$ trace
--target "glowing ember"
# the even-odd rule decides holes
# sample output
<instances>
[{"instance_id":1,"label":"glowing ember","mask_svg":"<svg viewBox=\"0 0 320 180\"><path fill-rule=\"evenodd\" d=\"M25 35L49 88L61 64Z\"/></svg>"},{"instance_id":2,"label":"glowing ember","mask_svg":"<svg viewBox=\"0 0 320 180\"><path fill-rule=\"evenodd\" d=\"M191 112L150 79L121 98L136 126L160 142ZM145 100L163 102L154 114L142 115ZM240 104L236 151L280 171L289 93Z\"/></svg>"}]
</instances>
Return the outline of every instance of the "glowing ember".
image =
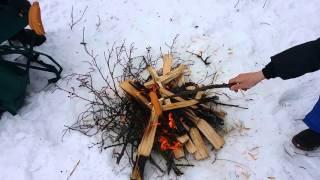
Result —
<instances>
[{"instance_id":1,"label":"glowing ember","mask_svg":"<svg viewBox=\"0 0 320 180\"><path fill-rule=\"evenodd\" d=\"M159 143L160 141L160 148L162 151L171 150L175 150L181 147L182 146L180 142L176 141L172 143L174 144L170 145L170 144L168 140L168 139L163 136L160 136Z\"/></svg>"},{"instance_id":2,"label":"glowing ember","mask_svg":"<svg viewBox=\"0 0 320 180\"><path fill-rule=\"evenodd\" d=\"M177 129L176 125L174 121L173 115L170 111L169 115L169 119L168 117L169 121L169 127L175 129Z\"/></svg>"}]
</instances>

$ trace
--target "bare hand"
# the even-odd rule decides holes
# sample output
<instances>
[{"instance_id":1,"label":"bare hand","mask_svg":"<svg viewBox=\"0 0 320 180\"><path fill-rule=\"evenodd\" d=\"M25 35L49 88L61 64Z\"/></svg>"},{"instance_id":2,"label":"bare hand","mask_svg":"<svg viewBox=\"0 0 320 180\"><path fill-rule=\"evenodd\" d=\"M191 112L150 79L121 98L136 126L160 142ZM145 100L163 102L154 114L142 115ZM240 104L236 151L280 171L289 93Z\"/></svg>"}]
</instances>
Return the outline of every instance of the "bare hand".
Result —
<instances>
[{"instance_id":1,"label":"bare hand","mask_svg":"<svg viewBox=\"0 0 320 180\"><path fill-rule=\"evenodd\" d=\"M251 88L257 84L264 79L265 79L264 75L263 75L262 71L257 71L259 72L255 72L240 74L234 78L229 80L229 84L233 84L232 85L230 89L234 91L238 92L238 90L246 90Z\"/></svg>"}]
</instances>

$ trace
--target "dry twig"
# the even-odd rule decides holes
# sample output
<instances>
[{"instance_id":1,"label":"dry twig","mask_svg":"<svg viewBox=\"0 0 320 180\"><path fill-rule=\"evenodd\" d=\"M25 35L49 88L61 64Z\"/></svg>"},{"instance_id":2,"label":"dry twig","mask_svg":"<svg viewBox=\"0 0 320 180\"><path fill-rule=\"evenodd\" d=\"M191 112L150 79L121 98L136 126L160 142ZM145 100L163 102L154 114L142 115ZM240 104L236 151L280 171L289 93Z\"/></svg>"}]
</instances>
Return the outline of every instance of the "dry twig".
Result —
<instances>
[{"instance_id":1,"label":"dry twig","mask_svg":"<svg viewBox=\"0 0 320 180\"><path fill-rule=\"evenodd\" d=\"M73 27L79 23L81 21L85 14L88 8L88 6L86 6L84 10L83 10L81 15L76 21L74 18L74 8L72 5L71 16L70 14L71 19L71 23L69 25L71 30L73 30Z\"/></svg>"}]
</instances>

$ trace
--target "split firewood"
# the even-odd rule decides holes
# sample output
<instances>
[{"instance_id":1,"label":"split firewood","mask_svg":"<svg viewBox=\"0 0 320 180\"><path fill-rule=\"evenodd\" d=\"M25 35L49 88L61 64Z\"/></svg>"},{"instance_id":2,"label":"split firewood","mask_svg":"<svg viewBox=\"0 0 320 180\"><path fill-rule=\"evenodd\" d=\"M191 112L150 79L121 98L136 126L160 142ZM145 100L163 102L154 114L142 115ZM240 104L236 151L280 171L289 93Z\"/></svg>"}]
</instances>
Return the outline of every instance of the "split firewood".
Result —
<instances>
[{"instance_id":1,"label":"split firewood","mask_svg":"<svg viewBox=\"0 0 320 180\"><path fill-rule=\"evenodd\" d=\"M186 89L187 90L189 91L196 90L196 87L194 86L187 86Z\"/></svg>"},{"instance_id":2,"label":"split firewood","mask_svg":"<svg viewBox=\"0 0 320 180\"><path fill-rule=\"evenodd\" d=\"M154 108L153 107L151 114L149 122L144 132L144 134L140 143L138 147L138 155L147 157L150 156L151 152L154 142L156 131L158 124L158 120L159 116L156 113Z\"/></svg>"},{"instance_id":3,"label":"split firewood","mask_svg":"<svg viewBox=\"0 0 320 180\"><path fill-rule=\"evenodd\" d=\"M191 128L183 122L181 122L182 124L189 133L190 137L190 139L194 144L195 150L194 155L196 160L201 160L205 159L209 157L209 152L206 146L198 129L194 127Z\"/></svg>"},{"instance_id":4,"label":"split firewood","mask_svg":"<svg viewBox=\"0 0 320 180\"><path fill-rule=\"evenodd\" d=\"M164 85L168 83L176 78L182 74L186 68L186 66L182 64L180 65L176 68L168 73L168 74L160 76L159 77L159 82L163 84L161 85ZM147 82L143 85L147 88L149 88L154 84L154 80L151 80Z\"/></svg>"},{"instance_id":5,"label":"split firewood","mask_svg":"<svg viewBox=\"0 0 320 180\"><path fill-rule=\"evenodd\" d=\"M186 134L184 135L177 138L177 139L181 144L185 145L187 151L191 154L195 153L196 152L196 148L189 136L190 135Z\"/></svg>"},{"instance_id":6,"label":"split firewood","mask_svg":"<svg viewBox=\"0 0 320 180\"><path fill-rule=\"evenodd\" d=\"M145 165L148 158L146 157L141 156L137 156L137 158L134 166L132 171L130 179L133 180L143 180L143 176L144 170Z\"/></svg>"},{"instance_id":7,"label":"split firewood","mask_svg":"<svg viewBox=\"0 0 320 180\"><path fill-rule=\"evenodd\" d=\"M138 102L147 107L150 109L153 107L149 104L149 103L148 99L142 95L142 93L135 88L135 87L131 85L130 81L125 81L121 83L120 86L122 89L138 101Z\"/></svg>"},{"instance_id":8,"label":"split firewood","mask_svg":"<svg viewBox=\"0 0 320 180\"><path fill-rule=\"evenodd\" d=\"M159 100L157 96L156 89L157 88L153 88L149 93L149 98L150 96L151 103L154 109L157 116L161 116L162 112L162 108L160 102L159 104Z\"/></svg>"},{"instance_id":9,"label":"split firewood","mask_svg":"<svg viewBox=\"0 0 320 180\"><path fill-rule=\"evenodd\" d=\"M183 73L182 75L178 76L180 77L177 77L176 81L176 85L179 87L183 86L185 83L185 77Z\"/></svg>"},{"instance_id":10,"label":"split firewood","mask_svg":"<svg viewBox=\"0 0 320 180\"><path fill-rule=\"evenodd\" d=\"M196 147L197 150L194 155L196 160L201 160L205 159L209 157L209 152L199 131L197 128L190 128L189 134L190 134L191 139Z\"/></svg>"},{"instance_id":11,"label":"split firewood","mask_svg":"<svg viewBox=\"0 0 320 180\"><path fill-rule=\"evenodd\" d=\"M197 150L196 146L194 144L189 136L188 135L189 140L187 141L185 145L186 149L190 154L194 154Z\"/></svg>"},{"instance_id":12,"label":"split firewood","mask_svg":"<svg viewBox=\"0 0 320 180\"><path fill-rule=\"evenodd\" d=\"M225 143L223 138L210 126L208 122L196 116L192 111L193 110L186 110L185 112L186 114L189 118L198 128L202 133L208 140L213 146L214 148L218 150L221 149L224 144Z\"/></svg>"},{"instance_id":13,"label":"split firewood","mask_svg":"<svg viewBox=\"0 0 320 180\"><path fill-rule=\"evenodd\" d=\"M203 104L199 104L199 106L200 106L208 111L209 111L216 115L220 118L223 119L225 117L226 113L222 111L216 111L211 108L207 105ZM173 95L175 94L170 91L164 88L160 88L159 90L162 95L167 96L175 96ZM181 102L186 101L186 100L178 96L172 98L174 99ZM192 109L198 109L198 107L196 106L191 106Z\"/></svg>"},{"instance_id":14,"label":"split firewood","mask_svg":"<svg viewBox=\"0 0 320 180\"><path fill-rule=\"evenodd\" d=\"M225 118L226 114L226 112L222 111L214 111L214 115L215 114L220 118L222 119Z\"/></svg>"},{"instance_id":15,"label":"split firewood","mask_svg":"<svg viewBox=\"0 0 320 180\"><path fill-rule=\"evenodd\" d=\"M174 155L175 159L180 159L184 157L185 155L184 150L182 145L181 147L179 147L175 149L172 151Z\"/></svg>"},{"instance_id":16,"label":"split firewood","mask_svg":"<svg viewBox=\"0 0 320 180\"><path fill-rule=\"evenodd\" d=\"M205 92L204 91L201 91L197 92L197 93L195 97L196 100L200 100L205 94Z\"/></svg>"},{"instance_id":17,"label":"split firewood","mask_svg":"<svg viewBox=\"0 0 320 180\"><path fill-rule=\"evenodd\" d=\"M166 54L162 56L163 60L163 70L162 74L164 75L168 74L171 70L172 65L173 61L173 58L171 54ZM169 99L165 99L164 102L164 104L171 104L171 100Z\"/></svg>"},{"instance_id":18,"label":"split firewood","mask_svg":"<svg viewBox=\"0 0 320 180\"><path fill-rule=\"evenodd\" d=\"M164 75L168 74L171 70L171 69L173 62L173 58L171 54L167 54L163 55L163 75Z\"/></svg>"},{"instance_id":19,"label":"split firewood","mask_svg":"<svg viewBox=\"0 0 320 180\"><path fill-rule=\"evenodd\" d=\"M186 134L184 134L184 135L177 138L177 139L181 144L185 144L189 139L189 136Z\"/></svg>"},{"instance_id":20,"label":"split firewood","mask_svg":"<svg viewBox=\"0 0 320 180\"><path fill-rule=\"evenodd\" d=\"M157 84L161 87L162 85L160 81L160 77L158 75L156 71L152 66L148 66L147 69L153 80L153 81L152 83L149 87L150 89L152 86L152 84L153 84Z\"/></svg>"},{"instance_id":21,"label":"split firewood","mask_svg":"<svg viewBox=\"0 0 320 180\"><path fill-rule=\"evenodd\" d=\"M165 105L163 105L162 109L164 110L162 111L167 111L171 110L184 108L189 107L195 105L199 103L199 101L195 100L188 100L186 101L173 103Z\"/></svg>"}]
</instances>

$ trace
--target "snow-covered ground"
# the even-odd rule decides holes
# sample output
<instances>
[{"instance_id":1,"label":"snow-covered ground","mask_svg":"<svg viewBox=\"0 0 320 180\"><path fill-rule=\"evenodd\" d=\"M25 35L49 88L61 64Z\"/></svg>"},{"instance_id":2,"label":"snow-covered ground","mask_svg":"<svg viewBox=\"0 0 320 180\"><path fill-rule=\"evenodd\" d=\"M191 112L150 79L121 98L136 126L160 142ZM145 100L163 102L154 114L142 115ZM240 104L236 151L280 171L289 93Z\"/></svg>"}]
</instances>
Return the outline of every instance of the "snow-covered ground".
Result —
<instances>
[{"instance_id":1,"label":"snow-covered ground","mask_svg":"<svg viewBox=\"0 0 320 180\"><path fill-rule=\"evenodd\" d=\"M147 46L151 46L155 57L159 56L159 47L166 48L165 43L169 43L179 33L176 49L185 59L194 59L197 63L192 68L194 78L199 78L207 72L219 72L217 83L226 82L238 73L262 69L270 60L270 56L292 46L320 37L320 0L283 0L279 1L271 0L164 0L150 1L132 0L52 0L48 1L40 0L44 24L47 32L48 41L38 49L53 56L64 68L64 75L76 72L88 72L87 65L84 61L89 60L81 45L83 27L85 27L87 46L101 56L113 42L122 42L135 43L138 55L142 54ZM320 157L290 156L284 151L284 144L289 141L293 135L306 127L301 120L310 109L319 97L320 73L316 72L290 81L275 80L265 81L249 91L237 94L227 90L222 90L233 99L227 102L248 106L248 110L223 107L228 113L226 126L235 128L225 137L226 145L217 155L218 160L212 164L213 159L194 163L195 167L183 169L186 174L177 179L298 179L320 179ZM45 84L41 83L41 74L34 74L25 105L15 117L5 112L0 121L0 180L58 180L67 178L80 159L80 164L69 179L85 180L114 179L129 179L131 167L124 163L117 167L112 157L112 150L100 152L97 148L87 148L96 141L73 131L62 139L62 135L66 125L72 124L84 107L81 100L68 98L66 93L42 88ZM211 65L207 67L184 51L204 51L211 56ZM174 175L157 178L152 167L147 167L146 179L175 179ZM70 30L72 5L74 10L74 20L78 20L85 8L84 18ZM70 88L61 80L58 84L63 87Z\"/></svg>"}]
</instances>

